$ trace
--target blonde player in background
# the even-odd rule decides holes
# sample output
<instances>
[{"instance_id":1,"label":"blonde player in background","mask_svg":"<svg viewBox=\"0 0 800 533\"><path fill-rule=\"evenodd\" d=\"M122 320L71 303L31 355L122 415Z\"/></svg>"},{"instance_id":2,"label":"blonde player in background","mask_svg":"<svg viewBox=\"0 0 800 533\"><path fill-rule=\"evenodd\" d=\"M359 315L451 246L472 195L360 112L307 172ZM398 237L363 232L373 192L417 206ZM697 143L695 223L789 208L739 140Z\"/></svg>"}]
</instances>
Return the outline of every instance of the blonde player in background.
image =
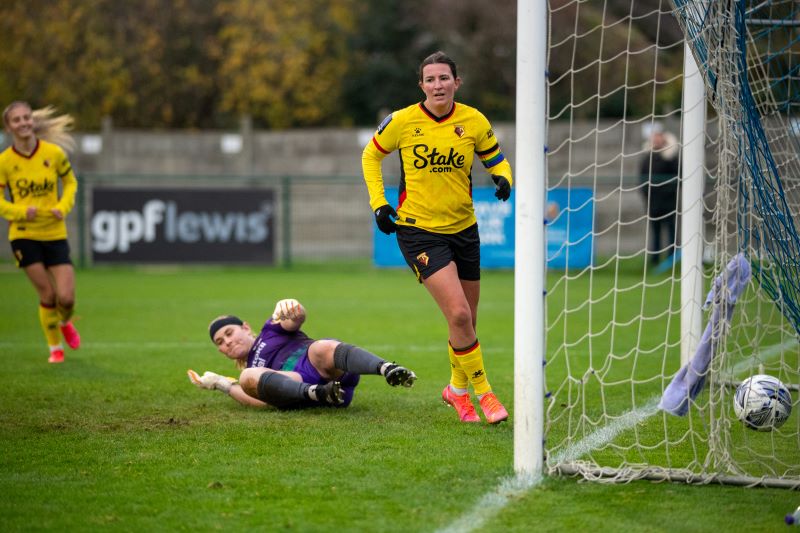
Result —
<instances>
[{"instance_id":1,"label":"blonde player in background","mask_svg":"<svg viewBox=\"0 0 800 533\"><path fill-rule=\"evenodd\" d=\"M73 149L75 143L68 132L73 120L68 115L54 116L54 109L50 107L34 111L28 103L15 100L3 110L3 127L12 136L13 144L0 154L0 215L9 221L9 239L18 267L23 269L37 292L39 300L39 320L50 351L49 363L60 363L64 361L64 351L61 341L62 335L69 348L76 349L80 346L80 337L71 319L75 302L75 278L70 256L65 218L74 205L77 188L77 181L64 149ZM59 197L59 180L62 191Z\"/></svg>"},{"instance_id":2,"label":"blonde player in background","mask_svg":"<svg viewBox=\"0 0 800 533\"><path fill-rule=\"evenodd\" d=\"M436 52L423 60L419 68L419 85L426 100L394 112L384 119L362 153L362 167L378 229L387 234L396 232L399 247L406 261L436 302L447 321L449 336L448 348L451 371L450 383L442 391L443 400L456 409L462 422L480 421L469 396L467 387L471 384L487 421L492 424L507 420L508 413L492 390L486 376L483 353L476 331L480 283L480 239L473 205L471 170L474 156L478 157L496 185L495 196L503 202L509 199L513 175L488 121L478 110L455 101L454 96L461 84L455 62L442 52ZM385 196L381 168L382 159L396 149L400 152L402 170L397 211L388 204Z\"/></svg>"}]
</instances>

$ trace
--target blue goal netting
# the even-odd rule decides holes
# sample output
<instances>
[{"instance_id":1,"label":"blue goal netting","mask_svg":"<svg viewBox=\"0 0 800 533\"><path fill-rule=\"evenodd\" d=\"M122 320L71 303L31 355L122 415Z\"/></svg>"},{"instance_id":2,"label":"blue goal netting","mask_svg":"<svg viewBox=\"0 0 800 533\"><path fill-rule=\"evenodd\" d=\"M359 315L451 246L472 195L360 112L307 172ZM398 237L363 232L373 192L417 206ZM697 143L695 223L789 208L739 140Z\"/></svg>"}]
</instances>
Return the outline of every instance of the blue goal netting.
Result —
<instances>
[{"instance_id":1,"label":"blue goal netting","mask_svg":"<svg viewBox=\"0 0 800 533\"><path fill-rule=\"evenodd\" d=\"M676 11L697 62L705 78L710 100L717 114L731 161L721 161L718 171L733 173L738 191L736 218L739 251L746 254L752 266L753 276L780 309L796 333L800 335L800 237L796 226L800 209L800 67L800 4L796 0L770 1L745 0L701 2L689 0L674 0Z\"/></svg>"}]
</instances>

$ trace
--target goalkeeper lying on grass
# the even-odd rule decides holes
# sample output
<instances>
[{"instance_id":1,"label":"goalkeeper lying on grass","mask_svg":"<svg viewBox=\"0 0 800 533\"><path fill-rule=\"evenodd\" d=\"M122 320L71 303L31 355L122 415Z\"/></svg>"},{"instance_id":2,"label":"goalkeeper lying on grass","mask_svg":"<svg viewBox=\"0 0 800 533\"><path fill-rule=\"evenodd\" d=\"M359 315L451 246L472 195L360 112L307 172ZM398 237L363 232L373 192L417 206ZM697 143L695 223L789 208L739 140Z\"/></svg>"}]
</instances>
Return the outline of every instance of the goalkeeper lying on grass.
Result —
<instances>
[{"instance_id":1,"label":"goalkeeper lying on grass","mask_svg":"<svg viewBox=\"0 0 800 533\"><path fill-rule=\"evenodd\" d=\"M416 379L414 372L355 346L331 339L313 340L299 329L306 319L305 308L295 299L286 299L277 302L274 313L257 335L246 322L233 315L224 315L213 320L209 326L210 337L221 353L235 361L237 368L243 369L238 380L207 371L201 376L191 369L187 372L192 383L201 388L222 391L244 405L260 407L272 406L281 409L290 409L323 405L345 407L350 404L361 374L383 375L389 385L411 387Z\"/></svg>"}]
</instances>

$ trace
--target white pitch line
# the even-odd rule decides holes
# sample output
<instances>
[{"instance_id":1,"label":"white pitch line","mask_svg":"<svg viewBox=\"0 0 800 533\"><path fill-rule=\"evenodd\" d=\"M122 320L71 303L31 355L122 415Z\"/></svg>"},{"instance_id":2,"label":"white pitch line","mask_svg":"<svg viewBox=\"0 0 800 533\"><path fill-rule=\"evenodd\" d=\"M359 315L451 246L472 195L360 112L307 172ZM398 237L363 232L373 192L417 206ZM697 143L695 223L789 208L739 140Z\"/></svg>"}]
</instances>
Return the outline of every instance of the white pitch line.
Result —
<instances>
[{"instance_id":1,"label":"white pitch line","mask_svg":"<svg viewBox=\"0 0 800 533\"><path fill-rule=\"evenodd\" d=\"M436 533L467 533L482 528L486 522L495 516L513 499L520 497L534 487L540 484L543 478L539 476L518 476L510 478L504 478L496 488L483 496L474 507L472 511L461 516L448 526L436 531ZM555 463L574 461L592 450L597 449L613 440L616 436L657 413L660 397L650 399L644 407L626 412L620 417L609 424L597 430L580 441L570 446L555 456Z\"/></svg>"},{"instance_id":2,"label":"white pitch line","mask_svg":"<svg viewBox=\"0 0 800 533\"><path fill-rule=\"evenodd\" d=\"M82 343L82 349L91 349L138 348L150 349L157 348L183 348L212 347L210 342L187 341L181 342L160 342L138 341L116 341L112 342L96 341ZM36 342L0 341L0 348L20 348L25 347L40 346L42 343Z\"/></svg>"},{"instance_id":3,"label":"white pitch line","mask_svg":"<svg viewBox=\"0 0 800 533\"><path fill-rule=\"evenodd\" d=\"M598 429L578 442L568 446L553 457L556 464L573 461L594 450L614 440L618 434L631 428L637 424L656 414L659 410L658 405L661 397L654 397L644 407L628 411L607 425Z\"/></svg>"},{"instance_id":4,"label":"white pitch line","mask_svg":"<svg viewBox=\"0 0 800 533\"><path fill-rule=\"evenodd\" d=\"M379 353L397 352L398 350L402 350L404 352L442 352L446 351L446 345L444 348L441 344L431 345L409 345L387 344L370 344L367 348ZM367 347L367 344L362 344L361 347Z\"/></svg>"},{"instance_id":5,"label":"white pitch line","mask_svg":"<svg viewBox=\"0 0 800 533\"><path fill-rule=\"evenodd\" d=\"M119 348L134 347L157 348L161 347L170 348L207 346L211 346L211 342L195 341L171 341L167 342L149 341L86 341L83 346L89 347L106 348ZM406 352L429 352L444 351L441 345L408 345L386 344L384 345L369 345L369 349L381 352L395 352L400 349ZM42 343L31 341L0 341L0 348L7 347L25 347L38 346Z\"/></svg>"},{"instance_id":6,"label":"white pitch line","mask_svg":"<svg viewBox=\"0 0 800 533\"><path fill-rule=\"evenodd\" d=\"M476 505L474 510L461 516L447 527L437 530L437 533L463 533L482 528L486 522L497 514L507 505L510 500L523 495L541 482L541 476L516 476L501 480L500 484L492 491L484 495Z\"/></svg>"}]
</instances>

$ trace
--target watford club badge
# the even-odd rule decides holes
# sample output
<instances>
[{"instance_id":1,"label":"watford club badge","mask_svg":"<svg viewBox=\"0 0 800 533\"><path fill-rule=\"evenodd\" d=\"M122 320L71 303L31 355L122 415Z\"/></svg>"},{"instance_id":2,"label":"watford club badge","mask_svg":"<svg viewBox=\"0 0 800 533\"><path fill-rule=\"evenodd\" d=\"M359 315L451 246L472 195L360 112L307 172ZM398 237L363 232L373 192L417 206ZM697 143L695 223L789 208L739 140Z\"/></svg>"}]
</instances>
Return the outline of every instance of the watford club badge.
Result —
<instances>
[{"instance_id":1,"label":"watford club badge","mask_svg":"<svg viewBox=\"0 0 800 533\"><path fill-rule=\"evenodd\" d=\"M426 252L422 252L422 253L416 256L417 261L424 267L428 266L429 258Z\"/></svg>"},{"instance_id":2,"label":"watford club badge","mask_svg":"<svg viewBox=\"0 0 800 533\"><path fill-rule=\"evenodd\" d=\"M460 138L464 136L465 131L463 126L461 125L455 125L454 127L454 131L456 135Z\"/></svg>"},{"instance_id":3,"label":"watford club badge","mask_svg":"<svg viewBox=\"0 0 800 533\"><path fill-rule=\"evenodd\" d=\"M47 159L45 160L44 161L44 166L47 168L49 168L51 164L49 159L48 161Z\"/></svg>"}]
</instances>

